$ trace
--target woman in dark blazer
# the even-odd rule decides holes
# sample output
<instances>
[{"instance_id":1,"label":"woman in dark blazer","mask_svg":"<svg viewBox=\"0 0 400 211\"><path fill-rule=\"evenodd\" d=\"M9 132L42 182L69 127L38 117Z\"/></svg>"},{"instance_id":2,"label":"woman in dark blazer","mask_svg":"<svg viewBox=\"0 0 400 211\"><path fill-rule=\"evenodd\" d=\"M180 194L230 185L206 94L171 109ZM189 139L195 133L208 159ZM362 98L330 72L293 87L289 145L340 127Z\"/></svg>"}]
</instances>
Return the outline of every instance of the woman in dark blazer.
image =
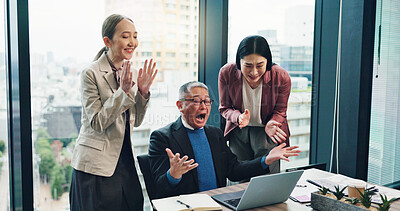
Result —
<instances>
[{"instance_id":1,"label":"woman in dark blazer","mask_svg":"<svg viewBox=\"0 0 400 211\"><path fill-rule=\"evenodd\" d=\"M70 209L86 211L113 210L143 210L143 197L141 187L135 167L131 141L131 133L133 126L139 126L143 120L150 96L149 89L156 75L155 64L150 60L149 65L145 62L144 67L140 69L136 80L131 71L130 60L135 49L138 45L137 32L132 20L124 16L115 14L108 17L103 23L102 34L105 46L97 55L94 62L82 72L81 77L82 125L73 153L71 165L74 169L72 177L70 193Z\"/></svg>"},{"instance_id":2,"label":"woman in dark blazer","mask_svg":"<svg viewBox=\"0 0 400 211\"><path fill-rule=\"evenodd\" d=\"M229 147L237 156L239 160L250 160L268 153L274 147L280 143L285 142L289 147L289 136L290 134L286 116L287 105L291 87L291 81L288 73L282 68L276 64L272 64L272 55L267 41L263 37L255 35L246 37L242 40L238 48L236 56L236 63L228 63L221 68L219 75L219 95L220 103L219 110L221 114L226 120L224 135L229 141ZM279 162L274 163L276 164L269 166L272 173L280 171Z\"/></svg>"}]
</instances>

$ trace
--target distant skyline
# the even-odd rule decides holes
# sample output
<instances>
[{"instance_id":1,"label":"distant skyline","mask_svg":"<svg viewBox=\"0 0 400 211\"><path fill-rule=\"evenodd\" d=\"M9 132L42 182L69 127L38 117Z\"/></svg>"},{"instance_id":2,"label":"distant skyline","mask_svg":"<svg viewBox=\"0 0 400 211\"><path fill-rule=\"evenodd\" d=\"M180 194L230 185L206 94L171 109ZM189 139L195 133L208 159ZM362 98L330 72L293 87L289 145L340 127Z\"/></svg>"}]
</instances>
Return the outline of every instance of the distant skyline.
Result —
<instances>
[{"instance_id":1,"label":"distant skyline","mask_svg":"<svg viewBox=\"0 0 400 211\"><path fill-rule=\"evenodd\" d=\"M229 62L231 62L234 57L237 48L241 40L248 35L258 34L259 30L277 30L277 41L281 44L286 44L287 42L285 34L288 29L285 29L286 25L286 13L288 9L299 5L303 10L305 5L314 8L315 1L311 0L283 0L279 1L267 0L259 1L261 0L247 0L245 5L241 0L229 0L228 21L228 28L229 26L228 35L229 38L228 42ZM312 10L312 14L305 14L306 11L299 11L299 18L309 17L309 15L313 18L314 16L314 10ZM310 46L313 41L311 37ZM289 41L290 45L294 42ZM310 31L314 31L312 27Z\"/></svg>"},{"instance_id":2,"label":"distant skyline","mask_svg":"<svg viewBox=\"0 0 400 211\"><path fill-rule=\"evenodd\" d=\"M39 53L44 55L48 52L53 52L56 61L61 61L65 60L69 57L75 58L78 63L86 63L91 61L97 52L103 45L101 37L101 25L105 18L105 0L73 0L65 1L43 0L30 0L29 5L30 49L31 53ZM246 36L252 34L256 34L258 29L276 29L279 42L284 41L284 22L285 8L298 5L309 5L313 6L315 2L311 0L283 0L279 1L271 0L247 0L245 4L240 0L229 0L229 12L235 11L235 16L230 15L230 20L229 28L234 34L229 42L229 48L236 48L241 39ZM4 33L0 33L0 52L4 51ZM4 21L2 17L0 21L0 26L4 31ZM4 4L0 4L0 10L4 10ZM260 12L260 8L265 8L265 12ZM138 28L139 34L139 43L140 41L140 28ZM257 8L256 12L253 8Z\"/></svg>"}]
</instances>

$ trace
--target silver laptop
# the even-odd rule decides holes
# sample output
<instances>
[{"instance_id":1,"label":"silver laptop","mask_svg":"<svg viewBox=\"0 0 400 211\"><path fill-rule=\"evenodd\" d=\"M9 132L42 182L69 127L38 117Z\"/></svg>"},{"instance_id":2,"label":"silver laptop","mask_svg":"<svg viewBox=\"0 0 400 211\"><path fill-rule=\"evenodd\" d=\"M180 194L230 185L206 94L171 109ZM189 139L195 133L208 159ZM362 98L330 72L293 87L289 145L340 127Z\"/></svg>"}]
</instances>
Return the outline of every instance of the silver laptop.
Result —
<instances>
[{"instance_id":1,"label":"silver laptop","mask_svg":"<svg viewBox=\"0 0 400 211\"><path fill-rule=\"evenodd\" d=\"M240 210L247 209L269 205L283 202L287 200L293 190L299 179L303 173L302 169L301 171L297 171L287 172L269 175L264 175L251 178L250 182L246 189L243 191L228 193L217 195L212 196L213 199L222 204L234 210Z\"/></svg>"}]
</instances>

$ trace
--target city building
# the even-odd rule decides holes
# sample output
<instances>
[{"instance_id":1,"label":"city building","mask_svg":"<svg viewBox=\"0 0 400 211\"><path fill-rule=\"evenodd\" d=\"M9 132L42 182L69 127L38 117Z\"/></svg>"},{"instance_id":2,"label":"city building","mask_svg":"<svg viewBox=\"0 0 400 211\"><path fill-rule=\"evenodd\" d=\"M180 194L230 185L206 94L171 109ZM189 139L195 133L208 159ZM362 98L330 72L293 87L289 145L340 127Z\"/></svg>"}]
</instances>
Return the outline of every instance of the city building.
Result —
<instances>
[{"instance_id":1,"label":"city building","mask_svg":"<svg viewBox=\"0 0 400 211\"><path fill-rule=\"evenodd\" d=\"M187 71L192 73L191 80L197 80L197 73L198 59L198 0L187 0L183 1L169 0L162 1L156 0L105 0L106 9L105 15L116 13L123 14L131 18L134 22L139 34L138 38L139 42L139 46L135 52L135 56L133 60L135 68L143 67L144 61L153 58L157 63L158 72L157 81L165 81L165 71Z\"/></svg>"}]
</instances>

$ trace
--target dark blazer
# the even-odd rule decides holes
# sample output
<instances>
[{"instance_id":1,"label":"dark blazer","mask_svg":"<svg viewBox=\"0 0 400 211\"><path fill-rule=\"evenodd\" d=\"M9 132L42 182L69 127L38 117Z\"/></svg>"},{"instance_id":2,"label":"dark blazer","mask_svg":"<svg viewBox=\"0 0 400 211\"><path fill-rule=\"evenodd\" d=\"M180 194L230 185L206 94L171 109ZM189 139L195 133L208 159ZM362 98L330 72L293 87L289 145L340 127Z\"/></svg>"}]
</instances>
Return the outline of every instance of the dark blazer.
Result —
<instances>
[{"instance_id":1,"label":"dark blazer","mask_svg":"<svg viewBox=\"0 0 400 211\"><path fill-rule=\"evenodd\" d=\"M180 153L181 157L185 155L196 161L191 143L188 137L186 129L182 124L181 117L178 120L164 127L153 132L150 137L149 154L151 170L154 176L158 194L157 198L199 192L197 172L196 168L183 175L180 183L175 186L170 185L167 176L167 172L170 167L169 158L165 150L167 148L171 149L173 153ZM269 168L265 169L262 168L260 158L249 161L239 162L236 157L227 146L221 130L215 127L205 125L205 132L208 139L214 164L218 187L222 187L226 186L226 179L228 178L232 181L237 181L259 175L265 174L269 172Z\"/></svg>"},{"instance_id":2,"label":"dark blazer","mask_svg":"<svg viewBox=\"0 0 400 211\"><path fill-rule=\"evenodd\" d=\"M289 74L281 67L275 64L271 69L266 71L263 77L261 107L261 114L262 122L265 126L270 119L272 119L283 124L280 127L289 137L290 133L286 117L287 106L291 88L291 80ZM219 95L220 103L219 110L222 116L227 120L224 133L225 136L236 127L238 126L238 116L243 112L242 83L242 72L237 68L235 63L228 63L222 67L219 73L219 81L218 85L219 89ZM285 143L289 144L289 139L287 138Z\"/></svg>"}]
</instances>

